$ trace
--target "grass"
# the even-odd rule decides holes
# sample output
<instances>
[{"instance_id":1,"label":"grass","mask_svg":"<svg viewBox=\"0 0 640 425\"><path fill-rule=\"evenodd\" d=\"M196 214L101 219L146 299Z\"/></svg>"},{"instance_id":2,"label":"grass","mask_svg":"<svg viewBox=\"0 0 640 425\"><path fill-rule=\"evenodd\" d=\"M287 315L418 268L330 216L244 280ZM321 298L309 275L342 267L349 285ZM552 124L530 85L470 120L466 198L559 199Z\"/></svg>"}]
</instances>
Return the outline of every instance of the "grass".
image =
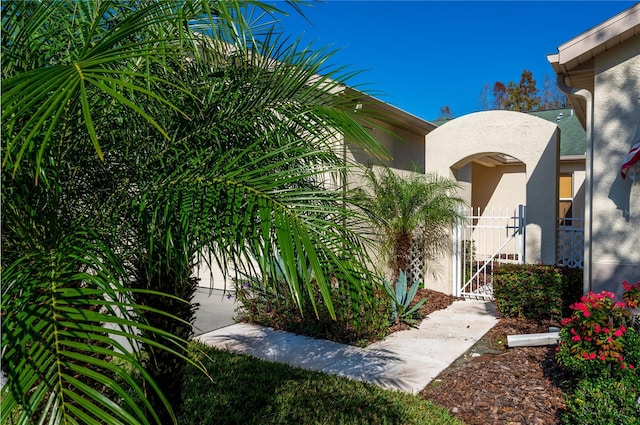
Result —
<instances>
[{"instance_id":1,"label":"grass","mask_svg":"<svg viewBox=\"0 0 640 425\"><path fill-rule=\"evenodd\" d=\"M406 425L415 424L444 425L463 424L445 410L417 396L396 391L388 391L369 384L280 364L263 361L250 356L234 354L201 345L206 355L201 359L213 380L210 380L195 369L189 370L185 385L183 411L179 419L180 425L197 424L352 424L399 424Z\"/></svg>"}]
</instances>

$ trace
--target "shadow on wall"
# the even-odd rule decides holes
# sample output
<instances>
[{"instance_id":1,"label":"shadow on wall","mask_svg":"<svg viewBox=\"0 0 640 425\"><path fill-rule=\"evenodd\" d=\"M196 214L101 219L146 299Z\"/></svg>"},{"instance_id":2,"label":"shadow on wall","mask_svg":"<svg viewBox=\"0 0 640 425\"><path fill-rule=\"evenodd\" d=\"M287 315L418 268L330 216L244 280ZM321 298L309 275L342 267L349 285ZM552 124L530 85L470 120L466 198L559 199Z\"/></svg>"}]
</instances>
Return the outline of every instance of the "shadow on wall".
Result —
<instances>
[{"instance_id":1,"label":"shadow on wall","mask_svg":"<svg viewBox=\"0 0 640 425\"><path fill-rule=\"evenodd\" d=\"M610 189L608 197L613 201L616 206L616 209L621 211L622 216L628 224L632 218L632 215L638 215L638 200L632 201L632 183L631 179L623 180L619 174L618 174ZM613 189L617 187L617 191ZM632 212L632 204L634 208Z\"/></svg>"},{"instance_id":2,"label":"shadow on wall","mask_svg":"<svg viewBox=\"0 0 640 425\"><path fill-rule=\"evenodd\" d=\"M604 290L610 291L619 296L623 293L622 280L635 281L640 280L640 253L638 249L640 220L640 185L634 186L629 178L623 180L620 175L621 166L633 143L640 138L640 80L637 76L640 71L640 63L637 58L640 53L640 49L634 48L617 50L618 57L605 57L611 67L601 70L597 77L598 87L595 94L596 118L594 132L593 214L592 249L592 276L593 290L597 292ZM629 63L618 73L615 68L618 64Z\"/></svg>"},{"instance_id":3,"label":"shadow on wall","mask_svg":"<svg viewBox=\"0 0 640 425\"><path fill-rule=\"evenodd\" d=\"M594 292L608 291L614 293L619 301L621 301L624 290L622 283L625 280L630 283L634 283L640 280L640 275L638 275L639 268L637 265L623 264L617 264L607 268L598 267L594 269L592 279L600 283L598 287L593 289Z\"/></svg>"},{"instance_id":4,"label":"shadow on wall","mask_svg":"<svg viewBox=\"0 0 640 425\"><path fill-rule=\"evenodd\" d=\"M582 210L577 210L574 208L573 212L575 217L584 218L585 210L584 212L585 204L585 182L583 181L574 196L574 205L582 205Z\"/></svg>"},{"instance_id":5,"label":"shadow on wall","mask_svg":"<svg viewBox=\"0 0 640 425\"><path fill-rule=\"evenodd\" d=\"M640 120L638 116L640 109L640 97L636 94L640 93L640 80L636 77L640 70L630 66L624 70L623 80L625 84L621 86L606 73L599 75L598 83L618 92L608 96L617 99L630 99L629 103L620 101L607 103L607 109L602 111L604 117L601 121L606 128L606 135L601 133L599 142L609 147L605 155L594 157L594 161L606 162L606 169L615 173L616 177L608 189L608 198L611 199L626 221L629 222L632 213L638 214L640 205L631 205L631 197L632 185L630 179L623 180L620 174L620 169L623 161L633 144L640 139ZM608 136L616 138L610 142L603 139ZM630 50L628 54L633 55L638 53ZM636 93L630 97L629 93Z\"/></svg>"},{"instance_id":6,"label":"shadow on wall","mask_svg":"<svg viewBox=\"0 0 640 425\"><path fill-rule=\"evenodd\" d=\"M482 213L492 200L499 186L505 177L511 175L518 175L527 173L525 164L493 167L490 168L473 162L472 167L472 181L477 183L472 185L471 204L474 208L474 213L479 208ZM524 204L526 198L524 197L516 202L513 201L517 198L514 193L513 198L509 198L509 203L498 205L497 208L514 207L518 204ZM526 196L525 178L523 176L520 189Z\"/></svg>"}]
</instances>

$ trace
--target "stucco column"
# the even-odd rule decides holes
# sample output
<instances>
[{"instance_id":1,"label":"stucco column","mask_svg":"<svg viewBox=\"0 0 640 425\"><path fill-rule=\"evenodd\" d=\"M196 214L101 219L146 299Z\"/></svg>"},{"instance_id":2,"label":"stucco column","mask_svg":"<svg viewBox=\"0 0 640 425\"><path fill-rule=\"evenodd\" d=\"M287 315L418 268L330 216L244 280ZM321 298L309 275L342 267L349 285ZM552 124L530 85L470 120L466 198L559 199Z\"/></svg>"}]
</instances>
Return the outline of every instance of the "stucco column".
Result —
<instances>
[{"instance_id":1,"label":"stucco column","mask_svg":"<svg viewBox=\"0 0 640 425\"><path fill-rule=\"evenodd\" d=\"M527 152L526 179L526 263L532 263L556 264L556 257L558 212L559 137L559 129L552 134L552 135L542 152L535 148Z\"/></svg>"}]
</instances>

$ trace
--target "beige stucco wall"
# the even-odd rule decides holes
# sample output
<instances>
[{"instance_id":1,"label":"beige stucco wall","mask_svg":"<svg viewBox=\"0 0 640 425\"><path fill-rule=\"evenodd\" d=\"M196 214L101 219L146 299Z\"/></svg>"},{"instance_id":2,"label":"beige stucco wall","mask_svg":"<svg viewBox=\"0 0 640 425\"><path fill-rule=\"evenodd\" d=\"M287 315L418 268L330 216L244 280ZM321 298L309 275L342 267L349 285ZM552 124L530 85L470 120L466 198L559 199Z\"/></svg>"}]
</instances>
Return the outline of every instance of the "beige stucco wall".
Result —
<instances>
[{"instance_id":1,"label":"beige stucco wall","mask_svg":"<svg viewBox=\"0 0 640 425\"><path fill-rule=\"evenodd\" d=\"M526 179L525 166L521 164L491 167L487 167L473 162L472 167L472 177L473 183L471 205L474 209L486 210L498 212L500 210L504 211L513 209L515 206L526 203Z\"/></svg>"},{"instance_id":2,"label":"beige stucco wall","mask_svg":"<svg viewBox=\"0 0 640 425\"><path fill-rule=\"evenodd\" d=\"M621 294L621 282L626 279L634 282L640 280L640 184L632 185L631 180L623 180L620 175L620 167L633 142L640 140L640 39L635 37L623 44L596 57L595 62L594 114L593 131L593 185L591 249L592 267L592 290L597 291L607 290Z\"/></svg>"},{"instance_id":3,"label":"beige stucco wall","mask_svg":"<svg viewBox=\"0 0 640 425\"><path fill-rule=\"evenodd\" d=\"M425 137L424 132L419 132L412 131L387 123L374 127L370 127L371 124L367 124L368 129L374 137L378 140L391 156L388 160L377 161L357 147L348 143L349 156L362 165L369 167L379 162L391 168L402 170L417 171L424 174L425 145L424 140ZM383 126L389 129L382 129Z\"/></svg>"},{"instance_id":4,"label":"beige stucco wall","mask_svg":"<svg viewBox=\"0 0 640 425\"><path fill-rule=\"evenodd\" d=\"M496 153L505 154L517 159L524 164L524 188L518 189L518 173L504 176L505 181L497 185L498 193L488 199L487 203L500 203L510 197L516 201L524 198L527 208L526 261L532 263L555 264L557 216L559 133L555 124L530 115L508 111L485 111L464 116L451 121L428 134L426 138L426 171L457 179L463 187L462 194L471 205L473 193L478 191L474 167L468 165L473 159ZM451 294L453 287L451 267L442 266L439 271L442 275L427 282L431 288ZM442 264L450 264L447 257ZM517 207L517 201L508 207Z\"/></svg>"}]
</instances>

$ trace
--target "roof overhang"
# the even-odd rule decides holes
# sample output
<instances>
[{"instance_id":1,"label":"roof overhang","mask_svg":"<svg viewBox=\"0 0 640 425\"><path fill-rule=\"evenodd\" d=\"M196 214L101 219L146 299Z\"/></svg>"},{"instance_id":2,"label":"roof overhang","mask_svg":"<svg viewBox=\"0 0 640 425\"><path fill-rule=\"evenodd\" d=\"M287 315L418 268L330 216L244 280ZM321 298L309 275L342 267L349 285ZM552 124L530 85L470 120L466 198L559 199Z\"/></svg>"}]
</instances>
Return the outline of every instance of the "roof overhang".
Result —
<instances>
[{"instance_id":1,"label":"roof overhang","mask_svg":"<svg viewBox=\"0 0 640 425\"><path fill-rule=\"evenodd\" d=\"M399 128L420 133L425 135L437 128L435 124L420 118L390 104L382 101L372 96L359 91L353 88L349 87L347 89L353 97L357 97L360 101L370 113L368 117L376 118L380 121L395 125Z\"/></svg>"},{"instance_id":2,"label":"roof overhang","mask_svg":"<svg viewBox=\"0 0 640 425\"><path fill-rule=\"evenodd\" d=\"M553 68L555 73L564 79L563 83L568 87L586 89L594 94L594 58L606 51L611 49L632 38L640 35L640 2L624 11L559 46L557 54L551 54L546 57ZM586 128L586 105L583 99L569 94L569 100L575 110L576 114L582 125Z\"/></svg>"}]
</instances>

